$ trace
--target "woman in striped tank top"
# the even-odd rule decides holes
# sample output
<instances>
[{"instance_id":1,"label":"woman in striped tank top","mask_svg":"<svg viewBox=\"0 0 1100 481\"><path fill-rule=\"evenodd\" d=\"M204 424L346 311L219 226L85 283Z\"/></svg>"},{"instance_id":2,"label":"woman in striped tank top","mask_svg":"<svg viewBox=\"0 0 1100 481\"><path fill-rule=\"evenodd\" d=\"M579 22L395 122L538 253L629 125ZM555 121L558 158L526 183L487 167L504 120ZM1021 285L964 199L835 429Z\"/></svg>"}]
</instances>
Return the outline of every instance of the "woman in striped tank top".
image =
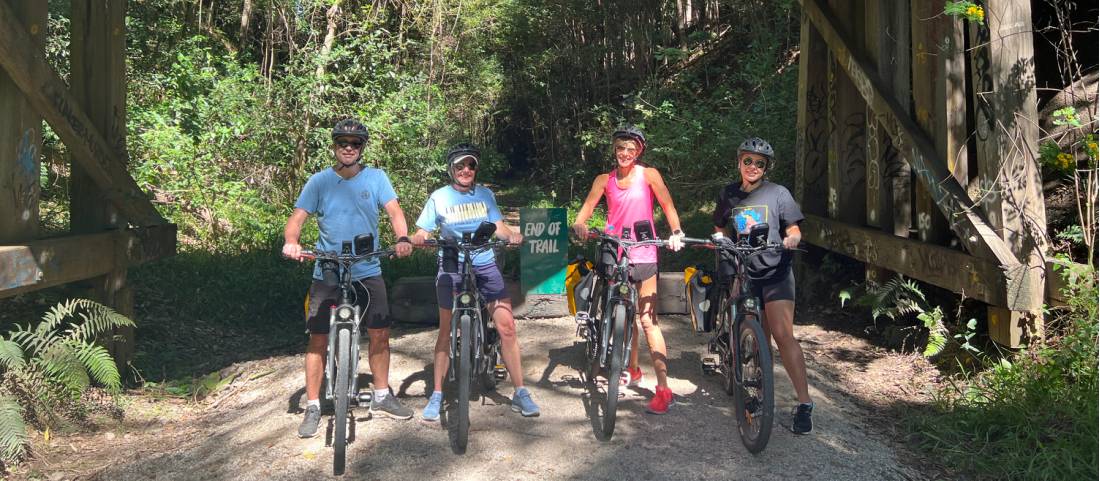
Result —
<instances>
[{"instance_id":1,"label":"woman in striped tank top","mask_svg":"<svg viewBox=\"0 0 1100 481\"><path fill-rule=\"evenodd\" d=\"M624 126L612 134L616 168L608 174L601 174L595 179L573 226L578 236L583 237L587 234L587 222L601 198L606 198L608 209L606 232L621 236L624 228L632 229L636 221L647 220L653 225L653 199L660 204L671 229L668 246L675 251L681 249L683 236L678 215L668 190L659 171L641 164L639 159L646 149L644 134L634 126ZM673 402L673 397L667 383L667 350L655 313L657 282L657 248L653 246L634 247L630 252L631 263L630 278L636 285L638 292L636 327L645 334L657 380L656 391L646 410L654 414L665 414ZM635 335L627 372L622 373L623 381L630 386L641 382L642 375L638 359L639 337ZM636 238L637 232L627 237Z\"/></svg>"}]
</instances>

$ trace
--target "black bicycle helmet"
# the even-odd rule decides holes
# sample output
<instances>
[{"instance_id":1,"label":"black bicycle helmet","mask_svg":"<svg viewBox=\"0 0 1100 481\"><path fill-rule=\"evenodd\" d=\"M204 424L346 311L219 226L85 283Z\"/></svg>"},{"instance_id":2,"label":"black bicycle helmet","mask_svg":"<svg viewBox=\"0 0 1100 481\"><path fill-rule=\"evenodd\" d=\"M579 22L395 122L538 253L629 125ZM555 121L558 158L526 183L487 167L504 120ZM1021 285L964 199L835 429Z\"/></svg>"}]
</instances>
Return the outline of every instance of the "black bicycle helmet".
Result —
<instances>
[{"instance_id":1,"label":"black bicycle helmet","mask_svg":"<svg viewBox=\"0 0 1100 481\"><path fill-rule=\"evenodd\" d=\"M742 142L738 149L738 154L745 152L755 153L766 157L770 161L774 160L774 151L771 145L766 141L758 137L752 137Z\"/></svg>"},{"instance_id":2,"label":"black bicycle helmet","mask_svg":"<svg viewBox=\"0 0 1100 481\"><path fill-rule=\"evenodd\" d=\"M475 165L480 162L481 153L478 147L469 143L460 143L451 147L446 154L446 166L448 174L452 182L456 181L453 168L455 164L464 160L468 157L473 157Z\"/></svg>"},{"instance_id":3,"label":"black bicycle helmet","mask_svg":"<svg viewBox=\"0 0 1100 481\"><path fill-rule=\"evenodd\" d=\"M612 140L621 138L634 140L640 144L642 153L644 153L646 146L646 140L643 132L638 128L633 125L627 124L620 127L613 132L612 136ZM642 155L639 152L639 157Z\"/></svg>"},{"instance_id":4,"label":"black bicycle helmet","mask_svg":"<svg viewBox=\"0 0 1100 481\"><path fill-rule=\"evenodd\" d=\"M370 138L366 126L354 118L347 118L336 123L330 135L334 141L337 137L344 137L348 136L360 138L366 144Z\"/></svg>"}]
</instances>

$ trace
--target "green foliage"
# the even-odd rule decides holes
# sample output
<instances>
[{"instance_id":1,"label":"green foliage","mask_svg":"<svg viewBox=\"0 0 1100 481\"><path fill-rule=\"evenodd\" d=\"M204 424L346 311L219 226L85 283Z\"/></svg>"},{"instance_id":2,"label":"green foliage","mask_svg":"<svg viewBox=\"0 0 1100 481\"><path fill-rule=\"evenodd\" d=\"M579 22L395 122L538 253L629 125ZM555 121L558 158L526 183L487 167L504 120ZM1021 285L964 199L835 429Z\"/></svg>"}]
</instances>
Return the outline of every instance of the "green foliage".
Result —
<instances>
[{"instance_id":1,"label":"green foliage","mask_svg":"<svg viewBox=\"0 0 1100 481\"><path fill-rule=\"evenodd\" d=\"M1054 310L1048 325L1048 340L1034 344L1007 359L988 360L983 371L955 380L939 394L935 412L913 418L909 423L918 434L920 443L934 454L983 478L998 479L1096 479L1098 463L1097 394L1099 389L1097 364L1097 293L1095 269L1063 269L1067 282L1068 308Z\"/></svg>"},{"instance_id":2,"label":"green foliage","mask_svg":"<svg viewBox=\"0 0 1100 481\"><path fill-rule=\"evenodd\" d=\"M961 17L969 21L980 24L984 23L985 12L983 8L975 2L965 1L949 1L945 3L944 14Z\"/></svg>"},{"instance_id":3,"label":"green foliage","mask_svg":"<svg viewBox=\"0 0 1100 481\"><path fill-rule=\"evenodd\" d=\"M114 393L121 388L120 376L114 360L106 349L94 341L118 328L134 325L132 321L103 305L84 299L73 299L59 304L50 309L36 326L18 326L0 339L0 462L9 463L21 456L26 442L26 421L45 427L54 424L79 407L80 396L93 382L101 384Z\"/></svg>"},{"instance_id":4,"label":"green foliage","mask_svg":"<svg viewBox=\"0 0 1100 481\"><path fill-rule=\"evenodd\" d=\"M881 285L868 283L863 294L857 298L856 305L868 307L874 320L884 316L894 321L900 321L913 316L920 321L928 334L928 339L922 354L926 357L932 357L942 352L948 343L948 330L944 323L944 314L940 306L930 306L924 293L916 282L899 274L895 278Z\"/></svg>"}]
</instances>

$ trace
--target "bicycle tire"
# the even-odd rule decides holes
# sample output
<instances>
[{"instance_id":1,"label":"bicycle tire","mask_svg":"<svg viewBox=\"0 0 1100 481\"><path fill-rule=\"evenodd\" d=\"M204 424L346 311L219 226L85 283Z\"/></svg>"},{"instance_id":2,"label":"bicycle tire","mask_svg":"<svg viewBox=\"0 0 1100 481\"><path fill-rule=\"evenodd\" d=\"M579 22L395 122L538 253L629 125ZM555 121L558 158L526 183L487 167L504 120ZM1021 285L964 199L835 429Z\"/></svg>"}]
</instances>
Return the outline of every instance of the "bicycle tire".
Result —
<instances>
[{"instance_id":1,"label":"bicycle tire","mask_svg":"<svg viewBox=\"0 0 1100 481\"><path fill-rule=\"evenodd\" d=\"M774 415L774 387L773 368L770 349L761 326L754 316L747 316L740 321L737 331L735 361L741 376L739 388L735 390L735 412L737 416L739 433L743 443L750 453L757 453L763 450L769 441Z\"/></svg>"},{"instance_id":2,"label":"bicycle tire","mask_svg":"<svg viewBox=\"0 0 1100 481\"><path fill-rule=\"evenodd\" d=\"M336 384L334 394L334 418L333 441L334 452L333 465L334 476L344 474L346 460L347 428L347 420L349 409L349 386L351 374L350 370L351 332L347 329L339 329L337 341L336 378Z\"/></svg>"},{"instance_id":3,"label":"bicycle tire","mask_svg":"<svg viewBox=\"0 0 1100 481\"><path fill-rule=\"evenodd\" d=\"M612 334L611 341L612 351L607 374L607 386L602 423L603 433L608 440L612 437L616 423L619 382L625 359L625 346L626 306L622 304L616 304L612 312Z\"/></svg>"},{"instance_id":4,"label":"bicycle tire","mask_svg":"<svg viewBox=\"0 0 1100 481\"><path fill-rule=\"evenodd\" d=\"M456 429L456 443L458 448L464 452L468 444L469 422L470 396L472 378L473 331L471 315L463 314L459 316L459 330L460 334L459 343L458 374L458 407Z\"/></svg>"}]
</instances>

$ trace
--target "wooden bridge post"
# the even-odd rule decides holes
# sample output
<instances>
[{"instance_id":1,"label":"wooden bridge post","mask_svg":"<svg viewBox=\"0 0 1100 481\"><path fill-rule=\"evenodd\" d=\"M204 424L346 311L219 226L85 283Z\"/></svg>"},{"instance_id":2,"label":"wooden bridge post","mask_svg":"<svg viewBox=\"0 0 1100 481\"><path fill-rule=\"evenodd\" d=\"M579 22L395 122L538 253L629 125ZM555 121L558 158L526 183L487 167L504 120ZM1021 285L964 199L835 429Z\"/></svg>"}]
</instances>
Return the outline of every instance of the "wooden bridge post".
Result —
<instances>
[{"instance_id":1,"label":"wooden bridge post","mask_svg":"<svg viewBox=\"0 0 1100 481\"><path fill-rule=\"evenodd\" d=\"M10 193L10 197L0 198L0 244L12 244L37 238L39 231L39 204L40 192L39 181L41 169L40 155L42 144L42 117L31 106L10 76L0 69L0 192ZM0 0L8 3L31 36L32 48L40 52L44 52L47 21L47 3L38 1Z\"/></svg>"},{"instance_id":2,"label":"wooden bridge post","mask_svg":"<svg viewBox=\"0 0 1100 481\"><path fill-rule=\"evenodd\" d=\"M829 189L827 206L829 217L851 224L863 225L866 219L865 164L865 151L866 108L864 99L845 71L838 63L834 55L830 52L828 64L829 98L829 124L828 169ZM830 0L829 4L841 23L838 27L852 36L857 44L862 44L863 34L861 29L854 28L853 18L862 19L863 3L852 0Z\"/></svg>"},{"instance_id":3,"label":"wooden bridge post","mask_svg":"<svg viewBox=\"0 0 1100 481\"><path fill-rule=\"evenodd\" d=\"M1008 309L990 306L988 318L991 338L1004 345L1017 346L1042 332L1041 307L1044 295L1045 267L1043 256L1047 249L1045 209L1037 160L1037 115L1030 3L1008 0L986 0L985 25L970 25L974 95L976 148L979 185L979 203L994 232L1005 241L1012 253L1021 264L1014 272L1008 272Z\"/></svg>"},{"instance_id":4,"label":"wooden bridge post","mask_svg":"<svg viewBox=\"0 0 1100 481\"><path fill-rule=\"evenodd\" d=\"M963 58L961 21L954 17L943 14L943 6L935 2L914 1L911 5L913 68L912 93L917 124L934 142L938 156L947 159L947 168L964 188L967 184L967 176L965 146L966 127L965 120L965 63ZM950 221L940 211L928 188L918 183L916 190L917 233L920 240L945 246L951 238Z\"/></svg>"},{"instance_id":5,"label":"wooden bridge post","mask_svg":"<svg viewBox=\"0 0 1100 481\"><path fill-rule=\"evenodd\" d=\"M72 0L71 78L72 94L95 128L100 131L111 148L124 163L128 162L125 140L126 129L125 24L126 1L122 0ZM127 221L111 203L81 165L73 161L70 193L71 207L71 230L75 234L100 232L106 230L127 228ZM85 281L96 300L133 319L133 293L126 285L126 255L119 253L114 256L115 265L107 275ZM133 354L133 329L115 332L124 339L120 342L107 342L108 346L122 370Z\"/></svg>"},{"instance_id":6,"label":"wooden bridge post","mask_svg":"<svg viewBox=\"0 0 1100 481\"><path fill-rule=\"evenodd\" d=\"M795 182L794 195L804 212L819 215L826 215L827 185L827 162L825 154L828 142L827 119L828 84L826 77L828 51L825 43L807 16L803 14L801 22L798 105L795 162Z\"/></svg>"}]
</instances>

